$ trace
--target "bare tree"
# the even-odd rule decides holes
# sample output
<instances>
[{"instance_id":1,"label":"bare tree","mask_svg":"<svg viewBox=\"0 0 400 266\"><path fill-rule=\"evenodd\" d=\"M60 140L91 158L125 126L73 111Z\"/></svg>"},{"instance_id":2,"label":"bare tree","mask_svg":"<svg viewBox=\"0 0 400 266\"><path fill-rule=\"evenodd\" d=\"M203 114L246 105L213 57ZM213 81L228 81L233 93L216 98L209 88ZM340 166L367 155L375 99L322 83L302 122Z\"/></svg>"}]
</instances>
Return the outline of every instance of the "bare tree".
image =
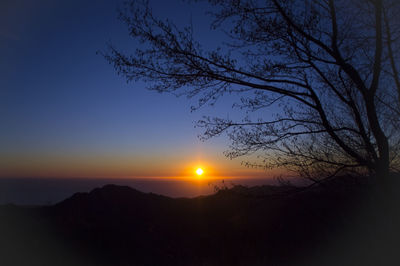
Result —
<instances>
[{"instance_id":1,"label":"bare tree","mask_svg":"<svg viewBox=\"0 0 400 266\"><path fill-rule=\"evenodd\" d=\"M193 25L180 29L169 20L162 20L155 17L147 1L128 1L119 15L128 27L131 36L144 44L132 54L124 54L111 44L105 56L126 79L148 81L152 89L162 92L175 92L189 96L199 96L199 106L213 102L224 93L235 92L242 96L236 106L243 109L245 114L261 110L276 110L275 106L282 106L272 119L250 115L239 121L207 117L197 123L205 128L205 138L226 133L233 142L226 156L235 157L258 153L260 161L249 163L266 167L284 167L317 182L321 179L349 172L377 174L383 182L390 171L398 171L400 95L398 64L400 57L400 20L396 19L400 10L400 4L394 0L208 0L213 11L210 18L211 30L225 29L229 42L212 51L206 51L193 35Z\"/></svg>"}]
</instances>

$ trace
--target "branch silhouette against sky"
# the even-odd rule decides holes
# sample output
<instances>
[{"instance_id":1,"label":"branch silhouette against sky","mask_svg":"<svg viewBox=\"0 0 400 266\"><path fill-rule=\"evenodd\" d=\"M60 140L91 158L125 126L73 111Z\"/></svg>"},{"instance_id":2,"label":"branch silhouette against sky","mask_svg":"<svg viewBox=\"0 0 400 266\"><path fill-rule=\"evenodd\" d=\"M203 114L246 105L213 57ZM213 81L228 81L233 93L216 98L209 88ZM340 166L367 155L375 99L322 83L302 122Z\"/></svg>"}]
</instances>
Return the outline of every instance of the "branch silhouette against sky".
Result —
<instances>
[{"instance_id":1,"label":"branch silhouette against sky","mask_svg":"<svg viewBox=\"0 0 400 266\"><path fill-rule=\"evenodd\" d=\"M399 118L393 116L400 109L397 64L399 55L393 47L398 47L398 23L395 17L395 10L400 10L397 1L243 1L194 1L210 3L209 22L212 30L219 30L226 35L218 47L207 49L196 39L194 22L185 26L174 24L172 19L162 19L153 14L151 1L127 1L120 12L120 18L128 27L130 36L142 44L134 53L125 53L118 49L118 43L110 45L105 57L114 66L118 73L130 81L146 81L152 90L191 97L200 96L197 108L207 104L213 105L218 98L227 93L238 94L241 98L236 107L243 109L243 118L236 121L224 118L206 117L198 122L199 126L205 128L204 139L227 133L232 143L226 155L231 158L258 153L261 160L247 163L268 168L283 167L312 179L317 176L324 178L347 172L376 173L386 176L389 171L398 169ZM273 117L261 114L273 111Z\"/></svg>"}]
</instances>

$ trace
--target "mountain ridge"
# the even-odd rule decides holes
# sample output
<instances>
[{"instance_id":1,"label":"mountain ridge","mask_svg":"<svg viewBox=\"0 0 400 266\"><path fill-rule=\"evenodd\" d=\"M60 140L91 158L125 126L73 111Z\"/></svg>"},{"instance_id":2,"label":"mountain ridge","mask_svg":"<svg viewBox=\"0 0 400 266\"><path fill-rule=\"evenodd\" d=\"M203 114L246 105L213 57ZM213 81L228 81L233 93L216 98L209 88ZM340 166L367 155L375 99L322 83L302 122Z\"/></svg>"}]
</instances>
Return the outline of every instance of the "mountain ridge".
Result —
<instances>
[{"instance_id":1,"label":"mountain ridge","mask_svg":"<svg viewBox=\"0 0 400 266\"><path fill-rule=\"evenodd\" d=\"M360 255L358 251L363 251L376 242L373 234L368 237L367 232L377 229L372 225L359 225L364 216L361 211L367 203L368 191L357 186L328 190L318 187L303 191L289 186L274 187L268 186L249 187L241 186L220 189L213 195L190 198L172 198L152 193L145 193L130 187L109 184L84 193L76 193L63 201L51 206L31 208L16 206L0 206L0 234L7 236L1 240L4 265L32 265L33 261L40 265L52 265L56 262L60 265L263 265L267 264L280 265L328 265L334 255L336 265L352 265L346 256L353 252L358 261L365 258L365 252ZM367 264L374 262L382 256L375 256L366 260ZM25 255L26 260L16 255L16 250ZM64 258L63 264L59 260L60 256Z\"/></svg>"}]
</instances>

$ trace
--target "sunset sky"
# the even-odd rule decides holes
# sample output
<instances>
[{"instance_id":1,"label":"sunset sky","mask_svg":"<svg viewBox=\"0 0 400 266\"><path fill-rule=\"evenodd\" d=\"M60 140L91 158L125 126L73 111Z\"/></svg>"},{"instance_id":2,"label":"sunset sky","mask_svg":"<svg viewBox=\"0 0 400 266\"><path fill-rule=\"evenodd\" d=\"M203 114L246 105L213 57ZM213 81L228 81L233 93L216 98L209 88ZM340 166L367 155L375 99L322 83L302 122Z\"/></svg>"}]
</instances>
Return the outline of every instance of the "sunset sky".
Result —
<instances>
[{"instance_id":1,"label":"sunset sky","mask_svg":"<svg viewBox=\"0 0 400 266\"><path fill-rule=\"evenodd\" d=\"M197 168L202 167L206 176L228 177L232 176L261 177L272 175L263 170L245 168L240 162L246 158L231 160L222 155L229 145L229 140L224 136L203 142L198 137L203 129L194 127L196 121L205 115L224 117L240 117L240 111L230 108L238 96L232 95L221 98L215 107L206 106L194 112L190 112L190 107L196 104L196 99L179 98L169 94L160 94L145 89L146 83L126 83L97 51L105 50L108 41L125 50L135 49L135 42L129 38L125 25L117 19L117 9L123 1L98 0L94 1L12 0L2 0L0 6L0 123L0 176L5 177L165 177L177 177L194 176ZM208 46L212 47L214 42L221 41L221 33L208 33L208 20L201 5L190 6L179 1L161 1L152 1L155 13L165 17L173 16L173 20L180 24L196 22L197 36Z\"/></svg>"}]
</instances>

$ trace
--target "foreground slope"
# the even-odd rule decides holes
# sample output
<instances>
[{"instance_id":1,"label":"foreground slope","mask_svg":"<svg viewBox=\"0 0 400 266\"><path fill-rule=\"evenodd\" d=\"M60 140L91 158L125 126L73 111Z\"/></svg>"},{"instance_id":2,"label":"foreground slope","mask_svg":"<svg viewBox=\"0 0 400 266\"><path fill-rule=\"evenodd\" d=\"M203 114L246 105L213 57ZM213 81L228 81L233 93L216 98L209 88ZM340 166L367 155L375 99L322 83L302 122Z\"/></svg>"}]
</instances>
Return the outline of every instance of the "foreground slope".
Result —
<instances>
[{"instance_id":1,"label":"foreground slope","mask_svg":"<svg viewBox=\"0 0 400 266\"><path fill-rule=\"evenodd\" d=\"M362 265L388 265L396 260L398 234L396 216L385 217L386 213L375 201L368 186L349 186L326 189L317 187L306 191L299 191L290 187L257 187L249 188L238 186L220 191L213 195L187 199L175 199L150 193L146 194L129 187L108 185L86 193L78 193L54 206L46 207L34 207L2 206L0 210L0 245L1 265L280 265Z\"/></svg>"}]
</instances>

